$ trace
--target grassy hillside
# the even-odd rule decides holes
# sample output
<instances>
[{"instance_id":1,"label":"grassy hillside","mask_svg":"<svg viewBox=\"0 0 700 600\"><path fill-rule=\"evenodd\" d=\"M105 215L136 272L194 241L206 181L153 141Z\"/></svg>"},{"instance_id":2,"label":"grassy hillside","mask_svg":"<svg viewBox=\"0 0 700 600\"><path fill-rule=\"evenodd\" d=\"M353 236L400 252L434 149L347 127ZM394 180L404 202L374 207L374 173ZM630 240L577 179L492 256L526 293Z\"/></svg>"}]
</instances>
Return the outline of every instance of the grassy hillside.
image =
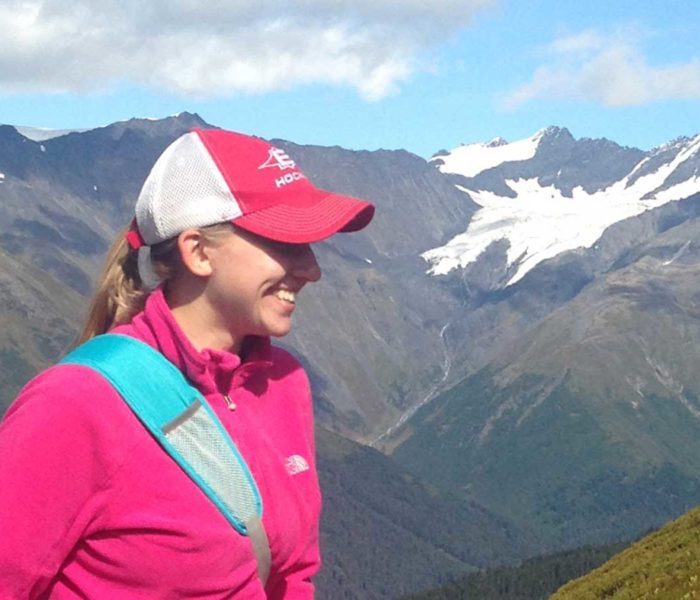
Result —
<instances>
[{"instance_id":1,"label":"grassy hillside","mask_svg":"<svg viewBox=\"0 0 700 600\"><path fill-rule=\"evenodd\" d=\"M567 584L551 596L551 600L592 600L603 598L614 600L675 600L700 598L700 506L659 530L645 537L589 574Z\"/></svg>"}]
</instances>

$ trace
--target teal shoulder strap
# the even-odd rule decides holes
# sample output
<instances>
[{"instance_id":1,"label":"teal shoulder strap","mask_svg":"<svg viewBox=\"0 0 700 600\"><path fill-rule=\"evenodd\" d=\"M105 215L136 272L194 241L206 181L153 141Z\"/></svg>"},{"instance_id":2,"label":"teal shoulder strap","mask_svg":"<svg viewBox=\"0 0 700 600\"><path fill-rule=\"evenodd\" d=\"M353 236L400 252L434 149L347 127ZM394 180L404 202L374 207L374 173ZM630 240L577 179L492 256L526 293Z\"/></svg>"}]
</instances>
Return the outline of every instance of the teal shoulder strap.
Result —
<instances>
[{"instance_id":1,"label":"teal shoulder strap","mask_svg":"<svg viewBox=\"0 0 700 600\"><path fill-rule=\"evenodd\" d=\"M269 543L262 525L262 502L258 488L251 472L237 448L218 418L201 393L187 382L181 372L160 353L141 341L124 335L104 334L91 339L71 352L61 360L60 364L78 364L91 368L101 374L117 391L142 423L162 447L200 488L216 506L237 532L250 537L258 563L258 571L264 584L269 573L270 561Z\"/></svg>"}]
</instances>

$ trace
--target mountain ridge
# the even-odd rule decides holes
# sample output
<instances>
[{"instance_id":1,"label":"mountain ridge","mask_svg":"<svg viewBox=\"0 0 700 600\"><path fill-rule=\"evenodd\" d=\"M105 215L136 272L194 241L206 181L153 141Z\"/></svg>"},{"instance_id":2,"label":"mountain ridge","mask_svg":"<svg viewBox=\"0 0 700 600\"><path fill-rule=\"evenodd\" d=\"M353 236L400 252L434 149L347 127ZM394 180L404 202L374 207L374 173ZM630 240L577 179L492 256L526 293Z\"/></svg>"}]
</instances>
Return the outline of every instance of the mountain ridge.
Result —
<instances>
[{"instance_id":1,"label":"mountain ridge","mask_svg":"<svg viewBox=\"0 0 700 600\"><path fill-rule=\"evenodd\" d=\"M423 548L432 547L417 522L405 529L397 519L402 507L394 497L385 513L360 491L345 498L335 474L354 469L376 482L394 482L399 495L418 494L424 507L431 493L452 498L441 510L482 527L472 535L503 540L504 531L512 532L514 554L609 538L629 537L682 511L700 499L697 434L700 388L693 365L700 342L700 298L694 294L700 260L700 195L655 205L633 217L621 212L592 244L551 254L513 281L526 257L510 258L511 241L498 236L471 263L440 276L428 275L423 252L450 239L479 219L478 191L461 191L466 178L440 172L435 164L404 151L357 152L335 147L302 146L279 140L280 144L319 187L370 199L379 207L375 222L364 232L337 237L316 247L325 277L301 294L293 334L281 342L299 355L312 380L318 424L385 451L391 458L368 452L351 464L326 459L335 511L355 513L366 504L390 533ZM0 354L7 353L5 408L19 379L55 360L71 339L108 243L130 219L134 199L152 161L172 139L199 121L197 115L181 115L162 123L138 119L83 133L74 133L37 143L22 137L13 128L0 128L0 262L12 292L5 295L7 325L0 339ZM545 176L565 185L592 167L572 167L558 175L556 144L570 145L569 158L591 152L625 159L613 168L620 171L639 156L618 146L582 144L552 129ZM669 146L635 172L634 190L689 147L689 140ZM338 548L332 551L338 577L357 571L358 555L343 556ZM478 561L458 557L471 548L452 548L449 568L476 567ZM514 163L508 169L490 168L487 176L506 185ZM536 176L514 185L542 193ZM694 153L679 177L696 178ZM520 160L521 174L536 173L535 163ZM558 192L551 201L565 207L574 200ZM499 557L485 553L483 565Z\"/></svg>"},{"instance_id":2,"label":"mountain ridge","mask_svg":"<svg viewBox=\"0 0 700 600\"><path fill-rule=\"evenodd\" d=\"M515 283L541 262L578 247L591 247L610 225L666 203L682 199L700 191L700 134L685 141L677 141L648 152L622 147L604 138L575 140L566 129L548 128L525 140L490 148L483 144L461 147L432 160L438 170L449 175L452 181L479 206L466 230L445 244L423 253L432 275L442 275L476 262L491 244L502 241L507 245L506 268L515 267L515 273L507 281L506 286ZM468 163L478 155L496 154L496 160L481 159L488 168L475 174Z\"/></svg>"}]
</instances>

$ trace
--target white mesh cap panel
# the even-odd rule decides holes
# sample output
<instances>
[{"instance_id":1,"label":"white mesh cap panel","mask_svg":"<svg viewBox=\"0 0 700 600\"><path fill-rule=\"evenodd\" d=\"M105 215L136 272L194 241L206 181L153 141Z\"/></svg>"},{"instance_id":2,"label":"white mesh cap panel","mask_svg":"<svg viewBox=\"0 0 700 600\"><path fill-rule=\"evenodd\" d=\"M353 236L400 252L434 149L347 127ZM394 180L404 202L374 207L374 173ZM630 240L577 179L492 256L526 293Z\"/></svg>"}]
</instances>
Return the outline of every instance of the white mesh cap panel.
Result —
<instances>
[{"instance_id":1,"label":"white mesh cap panel","mask_svg":"<svg viewBox=\"0 0 700 600\"><path fill-rule=\"evenodd\" d=\"M150 245L169 239L189 228L202 227L232 220L241 216L241 210L224 179L199 137L194 131L179 138L166 149L156 162L143 186L137 202L135 212L139 230L145 242Z\"/></svg>"}]
</instances>

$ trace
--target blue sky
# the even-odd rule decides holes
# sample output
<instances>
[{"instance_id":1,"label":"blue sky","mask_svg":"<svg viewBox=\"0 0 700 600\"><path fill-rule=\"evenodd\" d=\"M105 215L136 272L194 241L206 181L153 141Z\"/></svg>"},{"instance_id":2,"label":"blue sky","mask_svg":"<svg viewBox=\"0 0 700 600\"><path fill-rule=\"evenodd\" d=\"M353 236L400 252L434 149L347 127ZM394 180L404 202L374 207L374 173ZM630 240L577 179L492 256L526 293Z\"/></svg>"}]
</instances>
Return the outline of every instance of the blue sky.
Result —
<instances>
[{"instance_id":1,"label":"blue sky","mask_svg":"<svg viewBox=\"0 0 700 600\"><path fill-rule=\"evenodd\" d=\"M567 126L576 137L607 137L620 143L647 149L679 136L700 133L700 1L678 0L575 0L298 0L211 0L205 4L187 0L151 0L146 7L135 0L5 0L0 8L0 123L53 128L90 128L133 117L163 117L185 110L198 113L211 124L272 138L358 149L403 148L426 157L440 149L501 136L509 140L524 138L549 125Z\"/></svg>"}]
</instances>

